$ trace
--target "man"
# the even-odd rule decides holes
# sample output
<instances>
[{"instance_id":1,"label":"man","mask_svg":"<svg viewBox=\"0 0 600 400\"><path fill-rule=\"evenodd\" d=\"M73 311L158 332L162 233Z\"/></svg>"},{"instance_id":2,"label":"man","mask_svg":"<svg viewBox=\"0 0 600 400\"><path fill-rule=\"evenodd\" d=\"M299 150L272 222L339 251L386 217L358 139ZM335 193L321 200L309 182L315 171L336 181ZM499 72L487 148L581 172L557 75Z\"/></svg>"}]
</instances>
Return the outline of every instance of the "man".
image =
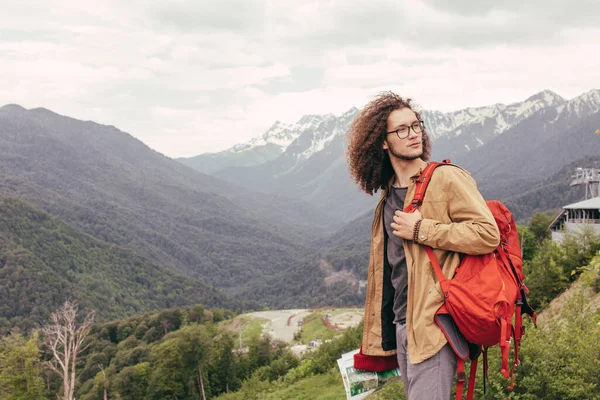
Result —
<instances>
[{"instance_id":1,"label":"man","mask_svg":"<svg viewBox=\"0 0 600 400\"><path fill-rule=\"evenodd\" d=\"M449 399L456 369L457 357L434 320L434 315L443 303L443 296L433 269L425 250L425 246L432 247L446 277L451 279L460 262L461 254L484 254L492 252L499 245L499 232L493 217L470 175L460 168L453 166L441 166L434 171L422 205L415 213L403 213L404 206L411 202L415 191L415 182L426 165L431 153L431 143L419 113L414 110L409 100L390 92L381 94L365 107L354 122L348 134L349 142L347 157L351 174L362 190L371 195L378 190L382 189L373 224L361 356L385 359L395 354L401 371L406 395L409 400L428 399Z\"/></svg>"}]
</instances>

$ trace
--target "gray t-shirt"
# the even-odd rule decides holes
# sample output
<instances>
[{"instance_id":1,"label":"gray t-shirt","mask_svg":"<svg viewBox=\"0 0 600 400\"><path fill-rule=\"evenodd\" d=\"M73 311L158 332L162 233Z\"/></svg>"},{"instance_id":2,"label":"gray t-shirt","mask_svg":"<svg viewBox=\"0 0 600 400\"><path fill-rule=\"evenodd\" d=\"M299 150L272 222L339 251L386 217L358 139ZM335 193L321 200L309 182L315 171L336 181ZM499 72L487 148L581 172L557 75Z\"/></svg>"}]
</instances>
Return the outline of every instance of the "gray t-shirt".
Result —
<instances>
[{"instance_id":1,"label":"gray t-shirt","mask_svg":"<svg viewBox=\"0 0 600 400\"><path fill-rule=\"evenodd\" d=\"M391 224L396 210L403 210L404 206L404 202L408 188L400 188L392 187L386 201L384 209L384 224L387 235L387 259L391 269L391 276L392 284L395 290L393 310L395 315L394 323L405 324L406 318L408 274L403 244L403 239L392 234L393 230Z\"/></svg>"}]
</instances>

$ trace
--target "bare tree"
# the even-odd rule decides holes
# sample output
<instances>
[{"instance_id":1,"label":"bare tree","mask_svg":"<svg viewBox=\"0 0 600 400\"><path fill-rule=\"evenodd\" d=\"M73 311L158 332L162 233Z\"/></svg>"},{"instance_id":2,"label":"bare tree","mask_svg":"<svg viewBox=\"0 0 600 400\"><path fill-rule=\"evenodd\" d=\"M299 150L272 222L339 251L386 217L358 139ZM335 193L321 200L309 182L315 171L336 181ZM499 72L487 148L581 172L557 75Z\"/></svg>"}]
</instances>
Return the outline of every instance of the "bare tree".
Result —
<instances>
[{"instance_id":1,"label":"bare tree","mask_svg":"<svg viewBox=\"0 0 600 400\"><path fill-rule=\"evenodd\" d=\"M106 375L102 364L98 364L98 368L100 369L103 376L103 380L104 400L107 400L107 384Z\"/></svg>"},{"instance_id":2,"label":"bare tree","mask_svg":"<svg viewBox=\"0 0 600 400\"><path fill-rule=\"evenodd\" d=\"M94 311L88 313L79 327L76 320L78 308L76 303L68 299L58 310L51 314L51 323L45 326L42 330L45 342L53 356L52 360L47 362L50 369L59 374L63 381L64 400L74 400L74 389L76 378L76 365L78 356L87 346L83 347L82 345L90 331L94 316Z\"/></svg>"},{"instance_id":3,"label":"bare tree","mask_svg":"<svg viewBox=\"0 0 600 400\"><path fill-rule=\"evenodd\" d=\"M200 364L198 364L198 373L200 389L201 398L202 400L206 400L205 391L204 389L203 378L202 370Z\"/></svg>"}]
</instances>

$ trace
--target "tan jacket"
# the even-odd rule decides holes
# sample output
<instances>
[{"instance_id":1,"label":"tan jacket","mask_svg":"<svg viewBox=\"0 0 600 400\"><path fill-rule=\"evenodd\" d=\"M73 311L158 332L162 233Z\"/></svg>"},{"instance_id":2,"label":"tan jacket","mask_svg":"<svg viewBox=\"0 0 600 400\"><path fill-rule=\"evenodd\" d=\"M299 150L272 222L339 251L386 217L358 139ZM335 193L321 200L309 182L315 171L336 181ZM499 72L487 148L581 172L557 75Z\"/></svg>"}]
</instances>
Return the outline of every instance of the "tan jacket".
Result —
<instances>
[{"instance_id":1,"label":"tan jacket","mask_svg":"<svg viewBox=\"0 0 600 400\"><path fill-rule=\"evenodd\" d=\"M436 354L447 342L443 334L434 321L434 315L443 303L443 296L432 267L423 245L432 247L446 277L452 277L461 260L461 254L484 254L492 252L499 244L500 236L494 219L470 174L457 166L439 166L434 172L420 209L423 218L419 232L418 243L404 239L404 247L408 272L408 286L406 320L409 361L414 364L419 363ZM373 223L362 345L363 354L374 356L386 356L395 354L395 347L389 350L389 340L382 346L383 332L396 331L388 325L393 321L393 316L381 315L390 311L389 307L382 311L382 301L384 289L384 267L387 263L384 258L385 238L382 214L389 187L382 191ZM416 187L415 181L421 171L411 178L405 201L405 207L412 201Z\"/></svg>"}]
</instances>

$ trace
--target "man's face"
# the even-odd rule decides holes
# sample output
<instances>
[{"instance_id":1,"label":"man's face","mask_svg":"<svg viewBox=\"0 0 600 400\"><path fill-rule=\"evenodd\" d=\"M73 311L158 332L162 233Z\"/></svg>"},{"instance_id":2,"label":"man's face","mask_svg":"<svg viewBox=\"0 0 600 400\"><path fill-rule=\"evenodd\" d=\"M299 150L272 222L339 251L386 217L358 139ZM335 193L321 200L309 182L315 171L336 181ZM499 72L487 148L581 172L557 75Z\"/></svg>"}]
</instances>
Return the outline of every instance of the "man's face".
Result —
<instances>
[{"instance_id":1,"label":"man's face","mask_svg":"<svg viewBox=\"0 0 600 400\"><path fill-rule=\"evenodd\" d=\"M384 150L388 150L390 157L395 157L402 160L411 161L421 157L423 153L422 137L421 133L416 133L411 128L407 137L401 140L396 133L387 134L383 144ZM387 121L387 132L394 131L402 127L408 127L418 120L416 114L410 109L406 107L394 110L389 115Z\"/></svg>"}]
</instances>

